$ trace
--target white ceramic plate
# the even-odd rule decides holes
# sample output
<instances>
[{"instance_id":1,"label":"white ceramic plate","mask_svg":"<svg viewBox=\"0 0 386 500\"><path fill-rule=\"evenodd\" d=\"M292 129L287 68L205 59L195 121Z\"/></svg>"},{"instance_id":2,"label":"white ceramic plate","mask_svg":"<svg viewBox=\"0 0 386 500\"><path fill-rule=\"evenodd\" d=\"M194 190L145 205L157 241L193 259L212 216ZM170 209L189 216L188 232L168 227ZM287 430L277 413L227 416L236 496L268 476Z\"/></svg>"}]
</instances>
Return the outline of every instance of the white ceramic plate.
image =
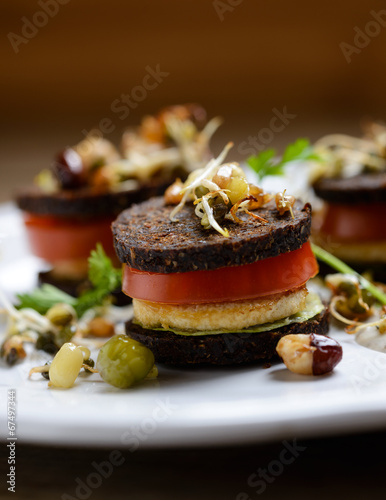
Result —
<instances>
[{"instance_id":1,"label":"white ceramic plate","mask_svg":"<svg viewBox=\"0 0 386 500\"><path fill-rule=\"evenodd\" d=\"M79 378L75 387L69 390L48 389L46 381L38 376L32 380L27 377L30 367L40 364L42 355L34 352L28 360L11 368L0 364L0 438L8 438L6 406L7 392L15 388L17 405L16 432L18 443L101 446L129 449L133 451L139 447L151 447L240 444L272 440L322 436L330 434L386 428L386 355L357 345L354 338L335 328L330 333L343 344L344 358L332 375L321 377L307 377L294 375L278 363L266 369L261 366L236 368L200 369L183 370L160 368L159 378L125 391L115 389L102 382L97 375ZM9 296L34 286L37 271L45 264L29 254L19 212L11 205L2 205L0 209L0 286Z\"/></svg>"}]
</instances>

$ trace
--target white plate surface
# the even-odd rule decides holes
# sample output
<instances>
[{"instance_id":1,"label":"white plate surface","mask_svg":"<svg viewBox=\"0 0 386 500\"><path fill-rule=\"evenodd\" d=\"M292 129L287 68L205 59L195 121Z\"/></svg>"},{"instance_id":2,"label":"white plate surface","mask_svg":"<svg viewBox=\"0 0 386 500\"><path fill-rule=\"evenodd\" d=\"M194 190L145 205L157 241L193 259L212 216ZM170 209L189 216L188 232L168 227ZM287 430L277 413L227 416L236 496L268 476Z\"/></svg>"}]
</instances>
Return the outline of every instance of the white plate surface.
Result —
<instances>
[{"instance_id":1,"label":"white plate surface","mask_svg":"<svg viewBox=\"0 0 386 500\"><path fill-rule=\"evenodd\" d=\"M8 438L6 406L7 391L15 388L17 397L17 442L41 444L103 446L122 448L126 447L133 451L139 447L154 447L240 444L272 440L319 436L337 433L363 431L386 428L386 354L369 350L357 344L354 338L335 328L330 333L343 344L344 359L331 375L322 377L305 377L292 374L279 362L266 370L261 366L237 368L199 369L183 370L160 368L158 379L124 391L112 388L100 380L99 376L80 377L74 388L68 390L48 389L46 381L39 377L28 379L28 370L41 362L41 354L33 353L28 360L11 368L0 364L0 438ZM0 210L0 287L11 297L15 292L29 289L35 285L36 273L45 264L29 254L20 215L12 205L2 205Z\"/></svg>"}]
</instances>

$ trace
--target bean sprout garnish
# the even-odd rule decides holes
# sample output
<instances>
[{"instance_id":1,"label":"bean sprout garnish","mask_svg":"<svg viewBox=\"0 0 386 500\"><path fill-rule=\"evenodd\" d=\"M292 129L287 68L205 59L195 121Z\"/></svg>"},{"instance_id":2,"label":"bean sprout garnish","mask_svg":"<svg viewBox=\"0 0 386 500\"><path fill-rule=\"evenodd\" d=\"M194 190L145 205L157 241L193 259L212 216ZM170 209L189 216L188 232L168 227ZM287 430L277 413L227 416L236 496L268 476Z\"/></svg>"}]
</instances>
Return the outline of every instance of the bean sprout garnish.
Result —
<instances>
[{"instance_id":1,"label":"bean sprout garnish","mask_svg":"<svg viewBox=\"0 0 386 500\"><path fill-rule=\"evenodd\" d=\"M209 161L206 167L192 172L182 187L179 180L169 188L165 195L165 203L170 204L178 202L177 206L171 211L170 218L173 222L179 222L176 216L181 210L187 201L193 201L196 216L201 219L201 225L206 229L212 228L225 237L229 237L229 231L221 226L221 222L227 219L237 223L243 223L237 215L238 211L243 211L263 224L269 223L266 219L250 211L260 208L272 199L272 195L265 193L260 187L249 184L243 171L236 162L222 164L233 143L228 143L218 157Z\"/></svg>"},{"instance_id":2,"label":"bean sprout garnish","mask_svg":"<svg viewBox=\"0 0 386 500\"><path fill-rule=\"evenodd\" d=\"M360 330L371 327L376 327L378 330L380 335L382 335L386 334L386 314L384 313L379 320L367 323L362 323L355 325L350 326L352 327L347 327L345 331L350 334L355 334L359 332Z\"/></svg>"},{"instance_id":3,"label":"bean sprout garnish","mask_svg":"<svg viewBox=\"0 0 386 500\"><path fill-rule=\"evenodd\" d=\"M286 189L282 192L280 192L276 194L275 199L276 206L279 213L282 216L285 212L289 211L291 215L292 219L294 219L294 216L292 207L294 206L295 202L296 201L294 196L289 195L285 195L286 191Z\"/></svg>"},{"instance_id":4,"label":"bean sprout garnish","mask_svg":"<svg viewBox=\"0 0 386 500\"><path fill-rule=\"evenodd\" d=\"M361 285L358 279L354 276L347 274L334 274L326 276L326 283L333 293L333 297L330 304L330 309L331 313L335 318L344 323L350 325L358 325L373 314L372 306L374 302L373 298Z\"/></svg>"},{"instance_id":5,"label":"bean sprout garnish","mask_svg":"<svg viewBox=\"0 0 386 500\"><path fill-rule=\"evenodd\" d=\"M364 173L371 172L369 173L384 172L386 169L386 126L375 123L371 123L366 126L366 136L362 138L358 138L343 134L332 134L321 138L314 145L314 150L325 160L314 165L310 175L312 183L322 177L351 177Z\"/></svg>"}]
</instances>

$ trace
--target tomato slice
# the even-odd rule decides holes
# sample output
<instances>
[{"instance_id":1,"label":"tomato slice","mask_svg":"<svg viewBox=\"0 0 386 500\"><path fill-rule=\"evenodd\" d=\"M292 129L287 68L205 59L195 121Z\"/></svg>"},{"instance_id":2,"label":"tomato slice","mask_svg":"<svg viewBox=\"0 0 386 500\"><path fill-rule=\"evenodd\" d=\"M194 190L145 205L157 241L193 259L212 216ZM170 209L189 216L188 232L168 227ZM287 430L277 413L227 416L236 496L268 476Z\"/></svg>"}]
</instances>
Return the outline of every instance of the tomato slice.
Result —
<instances>
[{"instance_id":1,"label":"tomato slice","mask_svg":"<svg viewBox=\"0 0 386 500\"><path fill-rule=\"evenodd\" d=\"M97 242L100 242L108 255L113 256L115 255L113 244L112 231L110 226L115 217L91 218L86 218L47 216L42 216L29 213L24 213L24 220L28 238L32 251L35 255L44 259L50 263L54 264L61 261L69 261L89 258L90 251L95 248Z\"/></svg>"},{"instance_id":2,"label":"tomato slice","mask_svg":"<svg viewBox=\"0 0 386 500\"><path fill-rule=\"evenodd\" d=\"M122 291L131 297L153 302L182 304L207 303L250 299L282 292L302 286L318 272L318 266L308 241L302 247L297 250L250 264L240 266L220 268L213 270L204 270L180 273L152 273L140 271L124 265Z\"/></svg>"},{"instance_id":3,"label":"tomato slice","mask_svg":"<svg viewBox=\"0 0 386 500\"><path fill-rule=\"evenodd\" d=\"M378 241L386 239L386 225L384 222L386 215L386 203L375 203L348 205L348 204L326 203L325 211L319 231L324 235L328 235L335 240L345 242Z\"/></svg>"}]
</instances>

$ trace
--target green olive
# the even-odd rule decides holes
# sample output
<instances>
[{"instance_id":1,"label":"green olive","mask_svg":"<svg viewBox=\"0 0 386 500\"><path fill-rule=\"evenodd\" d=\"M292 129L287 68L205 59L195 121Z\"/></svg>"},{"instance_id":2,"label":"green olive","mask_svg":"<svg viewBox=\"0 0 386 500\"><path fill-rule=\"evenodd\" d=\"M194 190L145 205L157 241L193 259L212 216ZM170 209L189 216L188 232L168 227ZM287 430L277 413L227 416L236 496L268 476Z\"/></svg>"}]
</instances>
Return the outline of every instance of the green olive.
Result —
<instances>
[{"instance_id":1,"label":"green olive","mask_svg":"<svg viewBox=\"0 0 386 500\"><path fill-rule=\"evenodd\" d=\"M154 357L152 352L146 347L139 342L132 339L125 335L120 335L112 338L100 349L97 360L97 368L103 380L112 385L119 388L127 388L145 379L154 366Z\"/></svg>"}]
</instances>

